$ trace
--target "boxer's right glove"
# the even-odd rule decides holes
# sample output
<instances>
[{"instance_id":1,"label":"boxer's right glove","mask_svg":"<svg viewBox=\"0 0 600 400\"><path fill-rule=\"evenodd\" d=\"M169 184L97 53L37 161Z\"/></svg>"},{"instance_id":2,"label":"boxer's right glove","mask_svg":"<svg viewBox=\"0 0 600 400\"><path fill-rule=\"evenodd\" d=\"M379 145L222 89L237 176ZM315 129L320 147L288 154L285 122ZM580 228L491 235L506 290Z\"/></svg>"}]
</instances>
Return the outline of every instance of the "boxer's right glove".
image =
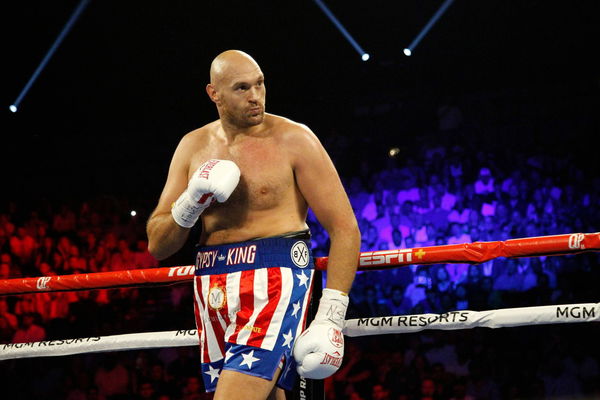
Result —
<instances>
[{"instance_id":1,"label":"boxer's right glove","mask_svg":"<svg viewBox=\"0 0 600 400\"><path fill-rule=\"evenodd\" d=\"M344 341L342 331L349 302L348 296L343 292L332 289L324 289L315 318L310 325L296 340L293 351L294 357L298 365L297 370L301 376L312 379L323 379L329 377L339 369L343 358L344 350Z\"/></svg>"},{"instance_id":2,"label":"boxer's right glove","mask_svg":"<svg viewBox=\"0 0 600 400\"><path fill-rule=\"evenodd\" d=\"M234 162L227 160L210 159L199 167L194 173L188 184L187 188L180 196L174 204L171 210L173 218L177 224L185 228L189 228L193 227L202 212L215 200L219 202L223 202L227 200L239 182L240 176L240 171L238 167Z\"/></svg>"}]
</instances>

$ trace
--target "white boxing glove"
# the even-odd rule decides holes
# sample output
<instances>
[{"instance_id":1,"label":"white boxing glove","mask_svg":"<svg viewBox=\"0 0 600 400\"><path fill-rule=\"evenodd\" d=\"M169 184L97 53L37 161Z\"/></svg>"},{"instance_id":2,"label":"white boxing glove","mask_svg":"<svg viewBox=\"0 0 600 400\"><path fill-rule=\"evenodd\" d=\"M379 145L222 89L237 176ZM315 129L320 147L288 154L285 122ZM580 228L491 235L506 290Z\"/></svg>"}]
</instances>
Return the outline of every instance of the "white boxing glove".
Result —
<instances>
[{"instance_id":1,"label":"white boxing glove","mask_svg":"<svg viewBox=\"0 0 600 400\"><path fill-rule=\"evenodd\" d=\"M239 182L240 176L240 171L238 167L234 162L227 160L210 159L199 167L194 173L188 184L187 188L180 196L174 204L171 210L173 218L178 225L187 228L193 227L202 212L215 200L219 202L225 202L229 197Z\"/></svg>"},{"instance_id":2,"label":"white boxing glove","mask_svg":"<svg viewBox=\"0 0 600 400\"><path fill-rule=\"evenodd\" d=\"M344 341L342 331L349 302L349 297L343 292L332 289L324 289L315 318L310 325L296 340L293 351L294 357L298 365L297 370L301 376L311 379L323 379L329 377L339 369L344 355Z\"/></svg>"}]
</instances>

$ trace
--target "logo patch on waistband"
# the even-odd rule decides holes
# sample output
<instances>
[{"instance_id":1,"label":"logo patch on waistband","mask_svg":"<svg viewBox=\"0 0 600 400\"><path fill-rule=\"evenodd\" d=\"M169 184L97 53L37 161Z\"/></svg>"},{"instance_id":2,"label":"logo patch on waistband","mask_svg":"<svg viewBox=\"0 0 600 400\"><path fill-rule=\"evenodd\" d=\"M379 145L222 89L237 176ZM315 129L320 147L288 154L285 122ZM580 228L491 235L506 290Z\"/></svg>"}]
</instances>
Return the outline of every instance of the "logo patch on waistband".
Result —
<instances>
[{"instance_id":1,"label":"logo patch on waistband","mask_svg":"<svg viewBox=\"0 0 600 400\"><path fill-rule=\"evenodd\" d=\"M309 251L308 247L304 241L298 241L292 246L290 254L293 263L297 266L301 268L305 268L309 263Z\"/></svg>"},{"instance_id":2,"label":"logo patch on waistband","mask_svg":"<svg viewBox=\"0 0 600 400\"><path fill-rule=\"evenodd\" d=\"M208 292L208 305L211 309L215 310L219 310L225 306L226 302L226 292L224 287L215 284Z\"/></svg>"}]
</instances>

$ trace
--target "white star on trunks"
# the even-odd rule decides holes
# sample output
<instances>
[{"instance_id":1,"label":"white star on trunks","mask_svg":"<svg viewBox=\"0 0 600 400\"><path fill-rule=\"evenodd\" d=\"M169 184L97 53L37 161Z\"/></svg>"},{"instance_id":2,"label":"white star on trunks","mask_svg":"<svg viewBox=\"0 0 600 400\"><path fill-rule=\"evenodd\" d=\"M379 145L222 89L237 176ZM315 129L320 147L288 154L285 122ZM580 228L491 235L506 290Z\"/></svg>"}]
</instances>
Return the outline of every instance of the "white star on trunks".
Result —
<instances>
[{"instance_id":1,"label":"white star on trunks","mask_svg":"<svg viewBox=\"0 0 600 400\"><path fill-rule=\"evenodd\" d=\"M251 352L244 354L243 352L242 354L243 360L240 364L240 366L247 365L250 370L252 367L253 362L259 361L261 359L254 357L254 350L249 351Z\"/></svg>"},{"instance_id":2,"label":"white star on trunks","mask_svg":"<svg viewBox=\"0 0 600 400\"><path fill-rule=\"evenodd\" d=\"M227 362L233 355L234 354L230 352L230 350L229 348L225 354L225 362Z\"/></svg>"},{"instance_id":3,"label":"white star on trunks","mask_svg":"<svg viewBox=\"0 0 600 400\"><path fill-rule=\"evenodd\" d=\"M301 271L301 274L296 274L296 277L298 277L300 281L299 284L299 286L304 286L308 288L307 284L309 277L304 274L304 271Z\"/></svg>"},{"instance_id":4,"label":"white star on trunks","mask_svg":"<svg viewBox=\"0 0 600 400\"><path fill-rule=\"evenodd\" d=\"M298 303L293 303L293 311L291 315L297 318L298 311L299 311L301 307L300 305L300 301L296 302Z\"/></svg>"},{"instance_id":5,"label":"white star on trunks","mask_svg":"<svg viewBox=\"0 0 600 400\"><path fill-rule=\"evenodd\" d=\"M220 369L213 368L213 367L209 365L209 371L205 372L203 372L211 377L211 382L212 384L214 380L218 378L220 373L219 370Z\"/></svg>"},{"instance_id":6,"label":"white star on trunks","mask_svg":"<svg viewBox=\"0 0 600 400\"><path fill-rule=\"evenodd\" d=\"M289 348L291 348L291 342L293 339L291 328L287 334L283 334L284 340L284 342L281 347L286 346Z\"/></svg>"}]
</instances>

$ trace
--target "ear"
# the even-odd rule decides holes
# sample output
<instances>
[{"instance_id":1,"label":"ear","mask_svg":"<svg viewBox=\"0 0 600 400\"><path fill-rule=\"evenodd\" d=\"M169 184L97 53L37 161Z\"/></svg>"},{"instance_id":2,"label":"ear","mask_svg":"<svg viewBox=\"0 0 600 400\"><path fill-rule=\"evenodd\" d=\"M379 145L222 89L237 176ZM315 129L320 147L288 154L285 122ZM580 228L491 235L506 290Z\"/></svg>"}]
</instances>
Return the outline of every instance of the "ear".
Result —
<instances>
[{"instance_id":1,"label":"ear","mask_svg":"<svg viewBox=\"0 0 600 400\"><path fill-rule=\"evenodd\" d=\"M209 97L214 103L218 104L219 102L219 97L216 89L214 85L210 83L206 85L206 91Z\"/></svg>"}]
</instances>

